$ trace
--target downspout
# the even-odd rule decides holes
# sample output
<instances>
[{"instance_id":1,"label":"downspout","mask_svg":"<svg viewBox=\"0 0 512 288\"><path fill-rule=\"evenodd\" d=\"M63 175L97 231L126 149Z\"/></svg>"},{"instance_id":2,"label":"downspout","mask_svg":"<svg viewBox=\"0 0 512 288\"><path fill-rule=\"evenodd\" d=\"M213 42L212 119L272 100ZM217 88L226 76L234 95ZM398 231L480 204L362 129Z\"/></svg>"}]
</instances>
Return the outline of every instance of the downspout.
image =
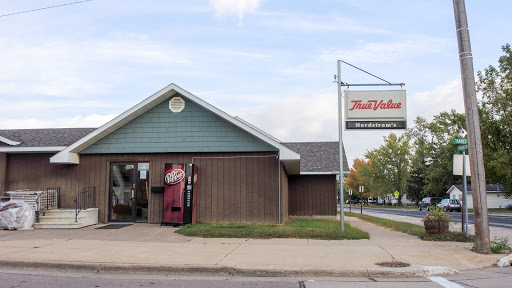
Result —
<instances>
[{"instance_id":1,"label":"downspout","mask_svg":"<svg viewBox=\"0 0 512 288\"><path fill-rule=\"evenodd\" d=\"M278 223L282 225L281 220L281 177L280 160L280 152L277 160L278 170Z\"/></svg>"}]
</instances>

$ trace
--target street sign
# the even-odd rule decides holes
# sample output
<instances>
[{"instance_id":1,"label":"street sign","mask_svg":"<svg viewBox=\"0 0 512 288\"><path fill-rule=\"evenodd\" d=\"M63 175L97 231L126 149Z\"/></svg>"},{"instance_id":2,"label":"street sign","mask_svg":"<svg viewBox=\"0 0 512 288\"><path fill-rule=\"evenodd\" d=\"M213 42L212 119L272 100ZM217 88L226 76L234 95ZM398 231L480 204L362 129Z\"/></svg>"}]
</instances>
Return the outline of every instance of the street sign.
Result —
<instances>
[{"instance_id":1,"label":"street sign","mask_svg":"<svg viewBox=\"0 0 512 288\"><path fill-rule=\"evenodd\" d=\"M452 144L455 144L464 145L468 143L467 138L453 138L452 140Z\"/></svg>"},{"instance_id":2,"label":"street sign","mask_svg":"<svg viewBox=\"0 0 512 288\"><path fill-rule=\"evenodd\" d=\"M467 158L466 159L465 161L466 171L467 175L471 175L471 171L469 155L455 154L453 154L453 175L458 175L463 176L463 157Z\"/></svg>"},{"instance_id":3,"label":"street sign","mask_svg":"<svg viewBox=\"0 0 512 288\"><path fill-rule=\"evenodd\" d=\"M397 191L395 191L394 194L395 197L398 197L399 196L399 192Z\"/></svg>"},{"instance_id":4,"label":"street sign","mask_svg":"<svg viewBox=\"0 0 512 288\"><path fill-rule=\"evenodd\" d=\"M468 145L466 143L465 145L461 145L457 146L457 151L464 151L468 149Z\"/></svg>"}]
</instances>

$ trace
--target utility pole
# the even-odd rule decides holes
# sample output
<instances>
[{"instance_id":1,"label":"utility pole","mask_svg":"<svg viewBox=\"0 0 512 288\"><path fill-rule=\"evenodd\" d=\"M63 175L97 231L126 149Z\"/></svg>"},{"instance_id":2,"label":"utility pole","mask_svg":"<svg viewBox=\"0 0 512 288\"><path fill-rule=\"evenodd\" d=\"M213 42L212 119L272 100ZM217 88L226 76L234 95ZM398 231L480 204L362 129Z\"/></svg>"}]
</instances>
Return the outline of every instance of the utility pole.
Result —
<instances>
[{"instance_id":1,"label":"utility pole","mask_svg":"<svg viewBox=\"0 0 512 288\"><path fill-rule=\"evenodd\" d=\"M464 0L453 0L457 36L458 42L459 54L466 120L470 161L471 169L473 204L476 248L476 252L488 254L491 253L490 246L490 238L488 214L487 206L485 173L483 157L483 153L476 95L472 55L470 41L467 18Z\"/></svg>"}]
</instances>

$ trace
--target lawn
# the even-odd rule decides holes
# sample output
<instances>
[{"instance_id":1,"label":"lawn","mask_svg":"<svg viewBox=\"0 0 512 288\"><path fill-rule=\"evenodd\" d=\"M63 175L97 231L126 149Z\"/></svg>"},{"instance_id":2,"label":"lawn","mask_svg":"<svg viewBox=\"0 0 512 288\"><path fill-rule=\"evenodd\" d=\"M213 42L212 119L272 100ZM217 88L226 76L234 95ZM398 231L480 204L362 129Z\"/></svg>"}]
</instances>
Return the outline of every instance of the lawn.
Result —
<instances>
[{"instance_id":1,"label":"lawn","mask_svg":"<svg viewBox=\"0 0 512 288\"><path fill-rule=\"evenodd\" d=\"M335 220L325 219L290 219L284 225L264 223L218 223L214 224L206 223L199 223L187 226L177 230L177 233L187 236L209 238L256 238L260 239L279 238L311 239L324 240L346 240L369 239L369 234L346 223L344 232L340 232L340 222Z\"/></svg>"},{"instance_id":2,"label":"lawn","mask_svg":"<svg viewBox=\"0 0 512 288\"><path fill-rule=\"evenodd\" d=\"M511 210L504 208L488 208L488 214L495 214L508 213L512 213L512 210ZM473 213L473 209L472 208L468 208L468 213Z\"/></svg>"},{"instance_id":3,"label":"lawn","mask_svg":"<svg viewBox=\"0 0 512 288\"><path fill-rule=\"evenodd\" d=\"M345 212L345 216L355 217L359 218L367 222L391 229L392 230L401 232L416 236L423 240L430 241L445 241L468 242L474 242L474 235L470 235L467 239L464 232L450 232L446 234L442 235L428 235L425 231L424 226L417 225L409 223L390 220L367 215L363 215L355 213Z\"/></svg>"}]
</instances>

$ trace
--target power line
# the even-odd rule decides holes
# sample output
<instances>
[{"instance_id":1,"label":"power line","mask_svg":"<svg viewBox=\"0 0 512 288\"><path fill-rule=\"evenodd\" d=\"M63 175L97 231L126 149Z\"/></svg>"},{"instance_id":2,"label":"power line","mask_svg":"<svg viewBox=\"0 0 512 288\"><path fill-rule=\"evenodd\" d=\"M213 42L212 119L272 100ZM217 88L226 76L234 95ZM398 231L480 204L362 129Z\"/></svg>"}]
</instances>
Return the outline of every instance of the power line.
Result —
<instances>
[{"instance_id":1,"label":"power line","mask_svg":"<svg viewBox=\"0 0 512 288\"><path fill-rule=\"evenodd\" d=\"M68 3L52 6L45 7L36 9L18 12L1 15L0 16L0 17L4 17L21 14L38 11L43 10L65 6L83 3L85 2L94 1L92 0L82 0L84 1L79 1Z\"/></svg>"}]
</instances>

